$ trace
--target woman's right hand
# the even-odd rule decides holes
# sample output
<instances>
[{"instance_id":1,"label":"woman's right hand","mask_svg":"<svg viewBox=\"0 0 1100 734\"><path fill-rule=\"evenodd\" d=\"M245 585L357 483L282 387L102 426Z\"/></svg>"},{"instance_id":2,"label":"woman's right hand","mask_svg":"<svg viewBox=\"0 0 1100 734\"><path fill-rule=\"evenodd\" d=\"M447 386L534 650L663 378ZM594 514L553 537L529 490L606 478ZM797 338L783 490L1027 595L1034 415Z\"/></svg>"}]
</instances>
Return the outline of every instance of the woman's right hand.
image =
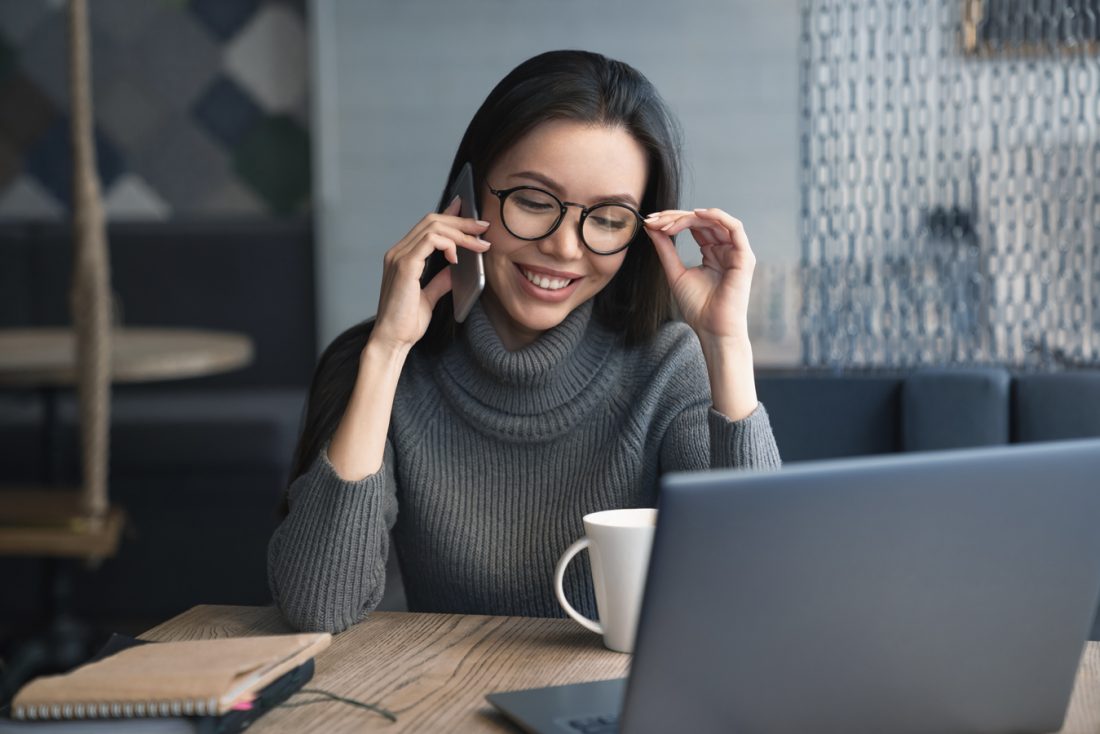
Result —
<instances>
[{"instance_id":1,"label":"woman's right hand","mask_svg":"<svg viewBox=\"0 0 1100 734\"><path fill-rule=\"evenodd\" d=\"M407 352L426 332L435 304L452 288L450 268L445 267L422 289L420 283L428 257L435 251L442 251L447 261L457 263L457 247L463 247L477 253L488 251L490 244L478 236L490 226L488 222L459 217L460 200L457 196L442 213L429 213L385 254L383 275L377 317L369 340L378 345Z\"/></svg>"}]
</instances>

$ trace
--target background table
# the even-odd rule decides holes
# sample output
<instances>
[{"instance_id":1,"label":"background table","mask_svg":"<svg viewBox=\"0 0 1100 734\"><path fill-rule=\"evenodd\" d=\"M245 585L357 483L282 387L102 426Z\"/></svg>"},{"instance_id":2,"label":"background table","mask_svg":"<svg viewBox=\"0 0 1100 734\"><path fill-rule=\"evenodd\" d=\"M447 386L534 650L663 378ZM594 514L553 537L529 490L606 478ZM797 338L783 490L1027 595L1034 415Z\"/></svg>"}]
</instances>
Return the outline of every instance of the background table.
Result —
<instances>
[{"instance_id":1,"label":"background table","mask_svg":"<svg viewBox=\"0 0 1100 734\"><path fill-rule=\"evenodd\" d=\"M0 506L0 528L0 552L7 554L100 558L113 555L123 520L120 510L111 508L106 524L86 527L70 518L78 519L80 490L9 487ZM181 379L215 374L245 366L253 359L253 347L250 338L244 334L190 329L142 328L118 327L112 330L111 381L116 384ZM43 474L49 486L57 482L60 446L57 390L75 385L75 337L72 328L0 329L0 386L34 388L43 393L45 412L43 435ZM37 519L25 516L30 509L38 510Z\"/></svg>"},{"instance_id":2,"label":"background table","mask_svg":"<svg viewBox=\"0 0 1100 734\"><path fill-rule=\"evenodd\" d=\"M253 343L247 335L230 332L190 329L139 327L117 327L112 330L111 382L117 384L163 381L213 375L246 366L253 360ZM44 423L44 460L43 473L48 484L56 481L59 448L57 404L58 390L76 385L75 360L75 336L71 328L0 329L0 387L36 388L42 393L46 412Z\"/></svg>"},{"instance_id":3,"label":"background table","mask_svg":"<svg viewBox=\"0 0 1100 734\"><path fill-rule=\"evenodd\" d=\"M597 636L583 630L570 620L554 619L376 612L363 622L334 637L332 646L317 658L315 677L309 686L385 707L398 716L396 725L376 714L336 702L273 710L249 728L257 734L312 731L334 732L391 731L516 732L486 701L483 695L496 691L623 677L628 673L631 656L606 650ZM292 631L273 607L198 606L144 633L142 638L159 641L286 633ZM1066 722L1060 734L1100 733L1100 643L1089 641L1084 652Z\"/></svg>"},{"instance_id":4,"label":"background table","mask_svg":"<svg viewBox=\"0 0 1100 734\"><path fill-rule=\"evenodd\" d=\"M215 374L247 365L252 359L252 342L245 334L205 330L125 327L112 330L112 383L125 383L177 379ZM0 329L0 385L30 387L75 385L75 343L73 330L66 328Z\"/></svg>"}]
</instances>

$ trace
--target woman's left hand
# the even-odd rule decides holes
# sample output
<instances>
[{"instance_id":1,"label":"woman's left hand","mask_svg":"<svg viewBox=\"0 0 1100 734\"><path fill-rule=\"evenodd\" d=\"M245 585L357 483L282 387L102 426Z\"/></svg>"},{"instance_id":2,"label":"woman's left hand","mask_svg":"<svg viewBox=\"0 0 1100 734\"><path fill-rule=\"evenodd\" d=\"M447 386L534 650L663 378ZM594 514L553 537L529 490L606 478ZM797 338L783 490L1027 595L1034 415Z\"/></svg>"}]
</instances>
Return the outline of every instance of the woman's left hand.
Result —
<instances>
[{"instance_id":1,"label":"woman's left hand","mask_svg":"<svg viewBox=\"0 0 1100 734\"><path fill-rule=\"evenodd\" d=\"M691 211L671 210L654 213L645 219L645 230L655 246L675 300L684 319L704 342L708 340L748 339L747 314L749 295L756 259L741 221L719 209L711 208ZM702 264L688 269L678 255L672 236L688 228L702 252Z\"/></svg>"}]
</instances>

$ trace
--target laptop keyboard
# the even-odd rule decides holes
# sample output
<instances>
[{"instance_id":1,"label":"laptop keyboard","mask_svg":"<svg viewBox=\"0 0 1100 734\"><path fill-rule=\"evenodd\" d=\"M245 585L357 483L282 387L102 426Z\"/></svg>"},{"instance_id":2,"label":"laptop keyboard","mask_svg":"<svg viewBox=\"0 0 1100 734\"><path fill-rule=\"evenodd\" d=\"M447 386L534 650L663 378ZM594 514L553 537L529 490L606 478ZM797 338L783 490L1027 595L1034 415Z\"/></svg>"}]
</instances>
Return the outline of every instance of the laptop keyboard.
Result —
<instances>
[{"instance_id":1,"label":"laptop keyboard","mask_svg":"<svg viewBox=\"0 0 1100 734\"><path fill-rule=\"evenodd\" d=\"M619 715L614 714L599 716L593 716L573 719L568 722L569 727L581 734L618 734Z\"/></svg>"}]
</instances>

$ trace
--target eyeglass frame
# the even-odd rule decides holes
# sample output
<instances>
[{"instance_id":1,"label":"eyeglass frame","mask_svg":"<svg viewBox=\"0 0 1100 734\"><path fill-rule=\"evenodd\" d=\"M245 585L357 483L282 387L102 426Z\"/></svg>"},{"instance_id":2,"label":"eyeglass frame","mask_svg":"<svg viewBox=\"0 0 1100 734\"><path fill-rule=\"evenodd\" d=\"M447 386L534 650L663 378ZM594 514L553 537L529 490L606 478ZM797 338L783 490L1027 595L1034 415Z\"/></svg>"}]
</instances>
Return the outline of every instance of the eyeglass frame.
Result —
<instances>
[{"instance_id":1,"label":"eyeglass frame","mask_svg":"<svg viewBox=\"0 0 1100 734\"><path fill-rule=\"evenodd\" d=\"M615 201L601 201L589 207L577 202L564 201L551 192L539 187L528 185L522 185L501 190L488 186L489 190L500 202L501 223L512 236L525 241L535 241L544 239L556 232L564 220L569 206L580 207L581 211L578 227L581 242L591 252L598 255L614 255L628 248L644 225L645 218L633 207L623 202ZM507 197L520 190L533 190L547 195L559 203L560 211L555 222L547 232L537 237L524 237L513 232L506 222L503 207ZM584 224L591 211L606 206L617 206L625 208L634 214L636 219L636 228L626 243L613 251L600 251L593 248L586 240L583 230Z\"/></svg>"}]
</instances>

